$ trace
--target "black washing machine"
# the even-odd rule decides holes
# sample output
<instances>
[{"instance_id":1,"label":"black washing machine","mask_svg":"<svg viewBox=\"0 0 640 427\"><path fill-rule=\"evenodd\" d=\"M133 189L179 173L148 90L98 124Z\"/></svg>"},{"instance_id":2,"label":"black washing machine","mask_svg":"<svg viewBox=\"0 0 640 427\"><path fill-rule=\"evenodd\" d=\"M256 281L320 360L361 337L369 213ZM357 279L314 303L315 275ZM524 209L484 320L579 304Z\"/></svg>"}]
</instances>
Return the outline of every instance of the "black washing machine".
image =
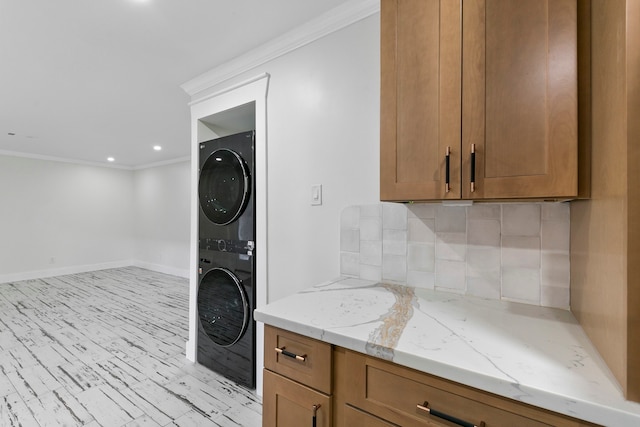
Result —
<instances>
[{"instance_id":1,"label":"black washing machine","mask_svg":"<svg viewBox=\"0 0 640 427\"><path fill-rule=\"evenodd\" d=\"M198 292L198 310L199 324L197 361L201 364L244 386L255 388L255 322L252 315L255 302L255 283L253 269L253 256L241 252L236 254L230 250L224 252L218 251L209 251L200 249L200 280Z\"/></svg>"},{"instance_id":2,"label":"black washing machine","mask_svg":"<svg viewBox=\"0 0 640 427\"><path fill-rule=\"evenodd\" d=\"M199 221L199 282L197 302L199 320L197 362L244 386L255 388L256 330L253 315L256 297L255 286L255 225L254 168L255 164L254 147L254 132L247 132L200 143L200 171L198 191L200 204Z\"/></svg>"}]
</instances>

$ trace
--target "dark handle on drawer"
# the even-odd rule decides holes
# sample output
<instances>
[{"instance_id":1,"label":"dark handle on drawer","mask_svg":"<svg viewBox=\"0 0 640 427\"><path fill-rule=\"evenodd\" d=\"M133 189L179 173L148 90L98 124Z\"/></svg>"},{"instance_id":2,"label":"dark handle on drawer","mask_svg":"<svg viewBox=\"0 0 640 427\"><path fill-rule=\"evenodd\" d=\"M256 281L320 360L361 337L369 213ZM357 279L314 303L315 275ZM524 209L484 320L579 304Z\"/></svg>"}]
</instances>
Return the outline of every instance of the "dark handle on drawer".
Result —
<instances>
[{"instance_id":1,"label":"dark handle on drawer","mask_svg":"<svg viewBox=\"0 0 640 427\"><path fill-rule=\"evenodd\" d=\"M418 410L423 411L431 415L448 421L455 424L459 425L463 427L485 427L485 423L482 421L479 426L465 421L455 417L436 410L432 409L428 407L429 403L425 401L423 405L418 404L417 407Z\"/></svg>"},{"instance_id":2,"label":"dark handle on drawer","mask_svg":"<svg viewBox=\"0 0 640 427\"><path fill-rule=\"evenodd\" d=\"M476 161L475 150L475 144L471 144L471 148L470 169L470 191L473 192L475 191L475 165Z\"/></svg>"},{"instance_id":3,"label":"dark handle on drawer","mask_svg":"<svg viewBox=\"0 0 640 427\"><path fill-rule=\"evenodd\" d=\"M445 157L445 191L447 194L450 190L450 147L448 146L446 150Z\"/></svg>"},{"instance_id":4,"label":"dark handle on drawer","mask_svg":"<svg viewBox=\"0 0 640 427\"><path fill-rule=\"evenodd\" d=\"M322 406L319 404L315 405L313 405L313 412L312 423L312 427L316 427L317 425L317 410Z\"/></svg>"},{"instance_id":5,"label":"dark handle on drawer","mask_svg":"<svg viewBox=\"0 0 640 427\"><path fill-rule=\"evenodd\" d=\"M276 352L288 357L301 361L306 361L307 356L305 355L298 355L294 353L285 350L285 347L280 348L276 347L275 350Z\"/></svg>"}]
</instances>

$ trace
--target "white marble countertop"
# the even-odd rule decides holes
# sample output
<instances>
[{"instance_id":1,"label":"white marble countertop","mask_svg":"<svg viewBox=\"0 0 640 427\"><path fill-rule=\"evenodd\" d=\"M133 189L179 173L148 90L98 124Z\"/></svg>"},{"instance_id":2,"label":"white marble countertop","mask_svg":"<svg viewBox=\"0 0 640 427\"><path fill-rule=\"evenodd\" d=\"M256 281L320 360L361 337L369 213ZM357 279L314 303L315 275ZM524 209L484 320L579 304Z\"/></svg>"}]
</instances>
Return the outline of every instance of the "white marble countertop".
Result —
<instances>
[{"instance_id":1,"label":"white marble countertop","mask_svg":"<svg viewBox=\"0 0 640 427\"><path fill-rule=\"evenodd\" d=\"M640 426L640 404L626 401L618 384L574 317L569 311L471 297L350 278L344 278L322 284L269 304L255 311L255 320L349 349L386 359L402 365L546 409L606 426Z\"/></svg>"}]
</instances>

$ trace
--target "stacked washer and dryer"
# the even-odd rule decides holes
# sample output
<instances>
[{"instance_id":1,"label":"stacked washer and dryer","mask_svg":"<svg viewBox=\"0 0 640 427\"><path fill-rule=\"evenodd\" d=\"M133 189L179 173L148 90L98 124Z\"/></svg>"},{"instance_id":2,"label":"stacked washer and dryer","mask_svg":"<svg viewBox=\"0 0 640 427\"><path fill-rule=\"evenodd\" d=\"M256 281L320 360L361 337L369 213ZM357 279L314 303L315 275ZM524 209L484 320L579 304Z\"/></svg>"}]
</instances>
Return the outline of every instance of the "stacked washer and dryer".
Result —
<instances>
[{"instance_id":1,"label":"stacked washer and dryer","mask_svg":"<svg viewBox=\"0 0 640 427\"><path fill-rule=\"evenodd\" d=\"M253 314L256 299L255 284L255 199L254 195L255 181L255 132L250 131L200 143L199 167L200 171L198 188L200 205L199 220L199 279L197 302L199 323L198 332L197 362L244 386L255 388L256 329Z\"/></svg>"}]
</instances>

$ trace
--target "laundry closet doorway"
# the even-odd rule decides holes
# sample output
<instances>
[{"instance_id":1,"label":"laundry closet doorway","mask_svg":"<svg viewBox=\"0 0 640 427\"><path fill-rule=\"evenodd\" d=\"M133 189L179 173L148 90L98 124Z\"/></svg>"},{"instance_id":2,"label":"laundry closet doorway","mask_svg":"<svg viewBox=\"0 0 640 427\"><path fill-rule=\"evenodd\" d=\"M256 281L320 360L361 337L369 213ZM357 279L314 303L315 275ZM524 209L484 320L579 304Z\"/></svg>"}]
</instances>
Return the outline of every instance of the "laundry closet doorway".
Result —
<instances>
[{"instance_id":1,"label":"laundry closet doorway","mask_svg":"<svg viewBox=\"0 0 640 427\"><path fill-rule=\"evenodd\" d=\"M256 255L255 270L255 307L259 307L267 303L267 176L266 98L269 80L269 75L265 73L221 91L194 100L191 105L191 236L189 324L189 340L186 346L186 356L190 361L197 362L198 334L198 326L201 321L198 317L199 253L199 232L198 228L199 200L198 188L199 178L199 152L201 143L214 139L248 131L255 131L255 251ZM256 392L261 395L262 387L262 371L263 359L262 350L255 353L256 379ZM256 327L256 349L263 349L263 327L259 323Z\"/></svg>"}]
</instances>

